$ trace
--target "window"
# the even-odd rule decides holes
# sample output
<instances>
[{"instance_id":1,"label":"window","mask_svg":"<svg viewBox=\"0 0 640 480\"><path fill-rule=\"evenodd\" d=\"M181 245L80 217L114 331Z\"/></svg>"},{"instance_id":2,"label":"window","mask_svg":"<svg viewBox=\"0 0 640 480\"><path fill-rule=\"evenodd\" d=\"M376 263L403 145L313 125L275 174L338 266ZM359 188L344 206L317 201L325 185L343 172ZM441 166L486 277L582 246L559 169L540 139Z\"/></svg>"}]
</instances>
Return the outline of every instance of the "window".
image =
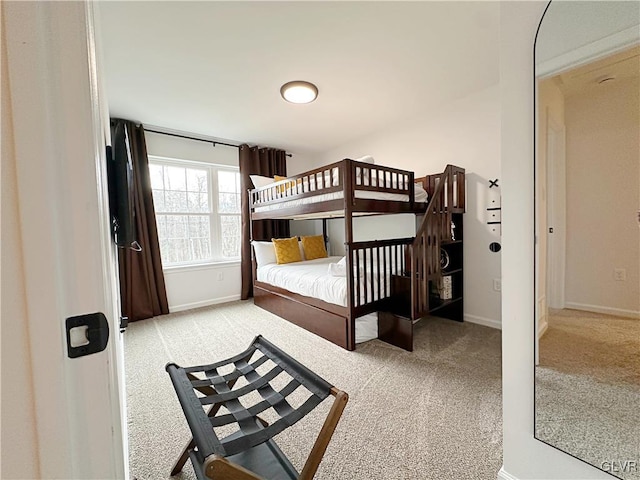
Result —
<instances>
[{"instance_id":1,"label":"window","mask_svg":"<svg viewBox=\"0 0 640 480\"><path fill-rule=\"evenodd\" d=\"M237 168L211 165L207 164L150 157L149 166L163 267L169 266L239 260L240 256L240 232L241 228L240 207L240 176Z\"/></svg>"}]
</instances>

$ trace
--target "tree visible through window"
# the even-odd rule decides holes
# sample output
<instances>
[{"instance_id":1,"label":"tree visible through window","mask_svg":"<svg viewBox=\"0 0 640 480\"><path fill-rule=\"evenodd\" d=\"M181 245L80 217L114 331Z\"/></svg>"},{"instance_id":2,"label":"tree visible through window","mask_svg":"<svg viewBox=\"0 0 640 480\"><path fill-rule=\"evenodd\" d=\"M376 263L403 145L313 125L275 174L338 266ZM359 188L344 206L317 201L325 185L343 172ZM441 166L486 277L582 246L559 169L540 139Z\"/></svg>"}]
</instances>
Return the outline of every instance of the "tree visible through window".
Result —
<instances>
[{"instance_id":1,"label":"tree visible through window","mask_svg":"<svg viewBox=\"0 0 640 480\"><path fill-rule=\"evenodd\" d=\"M151 157L149 166L162 260L164 266L222 261L240 258L240 177L237 169L200 164L189 162L167 161Z\"/></svg>"},{"instance_id":2,"label":"tree visible through window","mask_svg":"<svg viewBox=\"0 0 640 480\"><path fill-rule=\"evenodd\" d=\"M222 171L218 171L218 211L220 216L222 248L222 257L236 257L240 255L240 176L238 172Z\"/></svg>"}]
</instances>

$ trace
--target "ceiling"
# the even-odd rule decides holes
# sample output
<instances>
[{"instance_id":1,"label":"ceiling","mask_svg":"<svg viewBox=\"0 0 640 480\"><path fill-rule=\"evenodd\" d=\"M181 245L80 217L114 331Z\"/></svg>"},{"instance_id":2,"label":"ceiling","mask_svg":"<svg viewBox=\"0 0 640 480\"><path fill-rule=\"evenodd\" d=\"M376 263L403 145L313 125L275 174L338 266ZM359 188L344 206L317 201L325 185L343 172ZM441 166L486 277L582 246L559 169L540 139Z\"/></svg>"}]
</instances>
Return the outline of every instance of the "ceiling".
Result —
<instances>
[{"instance_id":1,"label":"ceiling","mask_svg":"<svg viewBox=\"0 0 640 480\"><path fill-rule=\"evenodd\" d=\"M623 0L619 1L612 0L600 1L587 0L585 1L574 0L570 1L554 1L550 3L539 28L535 46L537 63L543 63L573 52L580 50L599 41L609 41L605 50L611 48L612 37L621 35L625 36L627 31L637 39L640 20L640 2Z\"/></svg>"},{"instance_id":2,"label":"ceiling","mask_svg":"<svg viewBox=\"0 0 640 480\"><path fill-rule=\"evenodd\" d=\"M300 154L325 151L403 121L410 121L445 103L498 83L499 79L499 3L491 2L206 2L99 2L101 44L110 114L161 128L234 141L283 148ZM320 91L316 102L298 106L284 101L279 92L281 85L294 79L314 82Z\"/></svg>"},{"instance_id":3,"label":"ceiling","mask_svg":"<svg viewBox=\"0 0 640 480\"><path fill-rule=\"evenodd\" d=\"M597 61L572 69L557 76L557 80L565 95L569 96L598 90L618 82L640 77L640 46L636 46L618 53L611 55Z\"/></svg>"}]
</instances>

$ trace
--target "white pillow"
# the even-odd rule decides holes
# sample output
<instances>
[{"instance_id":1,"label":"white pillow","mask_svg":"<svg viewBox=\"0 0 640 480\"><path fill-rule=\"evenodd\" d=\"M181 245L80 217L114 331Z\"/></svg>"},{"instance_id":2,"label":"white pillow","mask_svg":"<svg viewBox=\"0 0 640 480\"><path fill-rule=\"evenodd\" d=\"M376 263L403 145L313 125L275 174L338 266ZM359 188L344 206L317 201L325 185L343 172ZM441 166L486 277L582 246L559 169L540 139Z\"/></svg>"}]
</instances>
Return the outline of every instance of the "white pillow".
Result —
<instances>
[{"instance_id":1,"label":"white pillow","mask_svg":"<svg viewBox=\"0 0 640 480\"><path fill-rule=\"evenodd\" d=\"M346 277L347 270L346 263L346 257L342 257L337 263L330 263L328 267L328 273L330 276L341 277ZM363 265L360 265L359 271L359 275L361 278L364 274L364 269Z\"/></svg>"},{"instance_id":2,"label":"white pillow","mask_svg":"<svg viewBox=\"0 0 640 480\"><path fill-rule=\"evenodd\" d=\"M259 241L251 241L253 247L258 268L259 267L270 264L276 264L277 262L275 251L275 246L274 248L273 242ZM301 258L304 262L305 258L303 246L301 241L298 241Z\"/></svg>"},{"instance_id":3,"label":"white pillow","mask_svg":"<svg viewBox=\"0 0 640 480\"><path fill-rule=\"evenodd\" d=\"M427 203L428 199L428 194L424 188L421 183L415 183L414 188L415 201L420 202Z\"/></svg>"},{"instance_id":4,"label":"white pillow","mask_svg":"<svg viewBox=\"0 0 640 480\"><path fill-rule=\"evenodd\" d=\"M251 182L253 183L255 189L256 188L260 188L268 185L275 182L274 178L257 175L250 175Z\"/></svg>"},{"instance_id":5,"label":"white pillow","mask_svg":"<svg viewBox=\"0 0 640 480\"><path fill-rule=\"evenodd\" d=\"M259 267L270 264L274 264L277 263L276 255L274 246L272 242L260 241L251 241L253 247L258 268Z\"/></svg>"},{"instance_id":6,"label":"white pillow","mask_svg":"<svg viewBox=\"0 0 640 480\"><path fill-rule=\"evenodd\" d=\"M346 266L338 263L330 263L328 266L328 273L330 276L339 277L346 277Z\"/></svg>"},{"instance_id":7,"label":"white pillow","mask_svg":"<svg viewBox=\"0 0 640 480\"><path fill-rule=\"evenodd\" d=\"M355 159L355 161L372 164L375 164L374 158L370 155L366 155L359 158Z\"/></svg>"}]
</instances>

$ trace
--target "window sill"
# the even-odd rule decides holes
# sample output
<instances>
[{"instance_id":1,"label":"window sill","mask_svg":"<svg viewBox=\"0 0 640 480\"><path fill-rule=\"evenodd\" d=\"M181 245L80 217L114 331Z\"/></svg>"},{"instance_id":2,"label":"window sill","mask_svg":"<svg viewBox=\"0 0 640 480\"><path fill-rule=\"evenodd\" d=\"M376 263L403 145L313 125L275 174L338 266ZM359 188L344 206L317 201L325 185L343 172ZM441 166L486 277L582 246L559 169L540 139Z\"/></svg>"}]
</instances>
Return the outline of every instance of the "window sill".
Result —
<instances>
[{"instance_id":1,"label":"window sill","mask_svg":"<svg viewBox=\"0 0 640 480\"><path fill-rule=\"evenodd\" d=\"M232 260L230 261L215 261L204 263L188 264L168 266L163 268L163 273L168 274L188 271L205 270L227 268L241 265L241 260Z\"/></svg>"}]
</instances>

